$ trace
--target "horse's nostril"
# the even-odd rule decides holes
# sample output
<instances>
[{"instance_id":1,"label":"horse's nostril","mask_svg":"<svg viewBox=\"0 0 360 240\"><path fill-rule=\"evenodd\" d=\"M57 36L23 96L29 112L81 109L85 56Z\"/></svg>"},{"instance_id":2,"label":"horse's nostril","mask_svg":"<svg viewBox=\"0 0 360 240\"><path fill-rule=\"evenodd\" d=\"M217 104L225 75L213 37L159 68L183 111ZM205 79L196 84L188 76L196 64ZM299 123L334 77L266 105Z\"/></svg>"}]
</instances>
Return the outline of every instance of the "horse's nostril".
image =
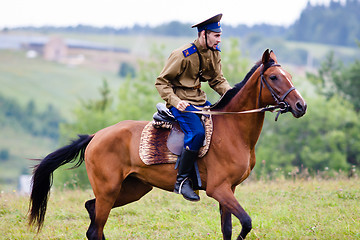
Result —
<instances>
[{"instance_id":1,"label":"horse's nostril","mask_svg":"<svg viewBox=\"0 0 360 240\"><path fill-rule=\"evenodd\" d=\"M296 105L297 110L301 111L305 110L304 109L303 105L299 102L297 102Z\"/></svg>"}]
</instances>

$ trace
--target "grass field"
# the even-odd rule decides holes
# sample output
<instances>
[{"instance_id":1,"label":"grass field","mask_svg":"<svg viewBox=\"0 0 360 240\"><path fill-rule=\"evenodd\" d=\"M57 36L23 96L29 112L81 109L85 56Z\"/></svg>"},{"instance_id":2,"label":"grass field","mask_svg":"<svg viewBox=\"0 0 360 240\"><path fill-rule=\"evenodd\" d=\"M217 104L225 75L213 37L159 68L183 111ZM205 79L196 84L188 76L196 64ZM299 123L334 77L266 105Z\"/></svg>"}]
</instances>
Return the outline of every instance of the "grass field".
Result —
<instances>
[{"instance_id":1,"label":"grass field","mask_svg":"<svg viewBox=\"0 0 360 240\"><path fill-rule=\"evenodd\" d=\"M66 118L71 118L71 112L75 106L79 104L79 99L84 99L95 98L99 96L98 89L102 84L103 79L107 80L110 87L116 91L121 83L121 79L114 73L97 71L93 69L78 67L71 67L53 62L49 62L42 59L29 59L25 57L25 52L19 51L2 50L0 53L0 60L3 64L0 65L0 80L1 86L0 93L4 96L10 98L15 99L20 103L24 105L30 100L34 100L36 104L40 109L44 109L50 104L57 108Z\"/></svg>"},{"instance_id":2,"label":"grass field","mask_svg":"<svg viewBox=\"0 0 360 240\"><path fill-rule=\"evenodd\" d=\"M360 239L360 179L344 179L342 180L324 180L264 182L247 181L236 189L236 197L252 218L253 222L253 229L246 239ZM185 200L180 196L155 189L138 202L130 204L122 208L112 210L105 229L105 234L108 239L222 239L217 202L201 192L201 201L197 203L192 203ZM83 206L85 201L93 197L91 190L58 191L54 190L51 195L44 227L39 234L28 229L26 216L28 207L28 197L11 192L1 193L0 198L0 230L2 234L1 239L85 239L85 235L89 222L87 213ZM233 218L233 238L239 234L241 228L238 220Z\"/></svg>"}]
</instances>

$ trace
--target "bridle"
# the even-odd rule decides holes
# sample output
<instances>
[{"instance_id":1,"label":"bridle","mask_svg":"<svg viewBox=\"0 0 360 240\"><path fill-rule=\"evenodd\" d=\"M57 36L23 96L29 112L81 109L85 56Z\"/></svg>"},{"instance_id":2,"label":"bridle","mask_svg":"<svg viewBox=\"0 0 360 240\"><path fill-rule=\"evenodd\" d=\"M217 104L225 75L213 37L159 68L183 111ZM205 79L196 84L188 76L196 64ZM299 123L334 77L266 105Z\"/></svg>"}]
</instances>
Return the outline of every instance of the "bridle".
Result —
<instances>
[{"instance_id":1,"label":"bridle","mask_svg":"<svg viewBox=\"0 0 360 240\"><path fill-rule=\"evenodd\" d=\"M199 107L193 106L199 111L182 111L185 112L190 112L198 114L207 115L218 115L233 114L237 114L256 113L269 111L273 112L277 109L277 114L275 120L276 122L279 116L279 115L290 111L291 109L290 105L284 100L289 94L291 92L297 88L293 87L290 88L281 96L272 88L264 76L264 74L269 68L274 67L281 67L281 65L271 61L264 65L259 66L262 68L260 75L260 89L259 93L258 102L259 108L255 109L242 111L238 112L227 112L215 111L211 111L211 107ZM262 89L264 85L268 88L277 105L260 108L261 100Z\"/></svg>"},{"instance_id":2,"label":"bridle","mask_svg":"<svg viewBox=\"0 0 360 240\"><path fill-rule=\"evenodd\" d=\"M275 119L276 122L279 116L279 115L290 111L291 109L290 105L285 101L284 102L285 98L289 95L289 93L296 89L294 86L290 88L281 96L278 94L276 92L270 85L264 76L265 71L272 67L281 67L281 65L279 64L275 64L275 63L271 61L266 64L261 66L262 68L260 76L261 79L260 84L260 90L258 100L259 108L260 106L262 89L264 85L267 87L275 101L279 107L280 109Z\"/></svg>"}]
</instances>

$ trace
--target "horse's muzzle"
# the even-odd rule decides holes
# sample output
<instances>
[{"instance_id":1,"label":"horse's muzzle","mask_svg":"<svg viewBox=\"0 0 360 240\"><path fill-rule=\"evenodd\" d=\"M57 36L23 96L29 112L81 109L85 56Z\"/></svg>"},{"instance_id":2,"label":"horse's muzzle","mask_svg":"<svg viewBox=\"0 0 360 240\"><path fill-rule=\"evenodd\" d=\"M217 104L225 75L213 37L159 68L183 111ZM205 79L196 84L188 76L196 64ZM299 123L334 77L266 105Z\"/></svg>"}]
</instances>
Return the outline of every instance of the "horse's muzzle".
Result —
<instances>
[{"instance_id":1,"label":"horse's muzzle","mask_svg":"<svg viewBox=\"0 0 360 240\"><path fill-rule=\"evenodd\" d=\"M307 106L306 102L302 101L298 100L300 101L297 101L293 107L291 107L291 112L295 118L299 118L303 116L306 112L307 108Z\"/></svg>"}]
</instances>

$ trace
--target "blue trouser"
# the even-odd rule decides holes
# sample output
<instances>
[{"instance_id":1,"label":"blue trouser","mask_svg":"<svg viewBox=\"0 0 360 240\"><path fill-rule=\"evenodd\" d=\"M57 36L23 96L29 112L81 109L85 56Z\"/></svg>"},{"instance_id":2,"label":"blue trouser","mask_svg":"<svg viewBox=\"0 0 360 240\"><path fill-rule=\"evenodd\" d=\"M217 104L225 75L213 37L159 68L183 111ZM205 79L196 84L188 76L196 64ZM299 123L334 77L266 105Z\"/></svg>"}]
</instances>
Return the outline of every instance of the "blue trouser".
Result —
<instances>
[{"instance_id":1,"label":"blue trouser","mask_svg":"<svg viewBox=\"0 0 360 240\"><path fill-rule=\"evenodd\" d=\"M194 113L188 112L182 112L174 107L170 107L170 110L178 122L185 135L184 140L184 147L194 151L198 151L203 145L203 142L205 138L205 130L201 120L200 116ZM198 110L191 105L186 108L186 111L196 111ZM207 101L204 105L198 106L201 107L208 106L212 104Z\"/></svg>"}]
</instances>

